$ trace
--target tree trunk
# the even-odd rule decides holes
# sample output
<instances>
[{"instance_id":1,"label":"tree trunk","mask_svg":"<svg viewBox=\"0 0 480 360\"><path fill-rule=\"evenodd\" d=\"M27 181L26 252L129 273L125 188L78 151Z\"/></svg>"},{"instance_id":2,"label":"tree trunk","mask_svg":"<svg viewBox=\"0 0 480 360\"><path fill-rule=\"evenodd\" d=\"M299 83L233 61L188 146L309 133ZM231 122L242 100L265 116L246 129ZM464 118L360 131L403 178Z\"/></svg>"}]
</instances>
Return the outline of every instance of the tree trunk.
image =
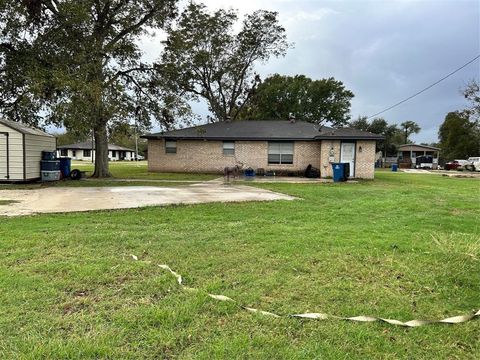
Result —
<instances>
[{"instance_id":1,"label":"tree trunk","mask_svg":"<svg viewBox=\"0 0 480 360\"><path fill-rule=\"evenodd\" d=\"M107 135L106 124L101 124L94 127L95 149L95 169L93 177L98 178L107 178L112 176L109 171L108 148L108 139Z\"/></svg>"}]
</instances>

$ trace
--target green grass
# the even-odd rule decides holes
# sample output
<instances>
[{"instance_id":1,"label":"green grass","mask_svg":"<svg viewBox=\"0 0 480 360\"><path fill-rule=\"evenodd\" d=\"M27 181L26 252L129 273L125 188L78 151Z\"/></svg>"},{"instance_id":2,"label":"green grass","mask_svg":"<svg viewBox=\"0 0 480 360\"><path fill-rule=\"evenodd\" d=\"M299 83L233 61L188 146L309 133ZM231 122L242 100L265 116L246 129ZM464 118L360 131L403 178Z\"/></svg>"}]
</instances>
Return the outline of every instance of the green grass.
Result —
<instances>
[{"instance_id":1,"label":"green grass","mask_svg":"<svg viewBox=\"0 0 480 360\"><path fill-rule=\"evenodd\" d=\"M220 303L201 295L180 290L171 275L156 267L154 263L166 263L183 275L185 285L232 297L242 304L284 314L315 311L341 315L371 315L407 320L414 318L439 318L467 313L480 307L480 274L479 181L475 179L458 179L436 176L380 172L376 180L350 184L263 184L258 186L295 195L303 200L253 203L211 204L49 215L0 219L0 358L57 358L80 359L118 358L155 359L232 359L241 358L266 359L429 358L433 359L480 358L480 320L457 325L436 325L410 329L375 323L357 323L337 321L305 321L288 318L277 319L248 313L229 303ZM129 253L154 264L131 261Z\"/></svg>"},{"instance_id":2,"label":"green grass","mask_svg":"<svg viewBox=\"0 0 480 360\"><path fill-rule=\"evenodd\" d=\"M76 181L68 179L55 182L39 182L23 184L22 183L4 184L0 184L0 190L11 190L15 189L26 190L50 187L84 187L127 186L174 186L190 184L194 182L199 182L211 180L217 178L222 175L214 174L190 173L168 173L148 172L147 161L137 162L110 162L109 166L112 175L112 179L98 179L88 178L93 173L94 167L90 162L74 161L72 164L72 169L77 169L87 172L87 181Z\"/></svg>"},{"instance_id":3,"label":"green grass","mask_svg":"<svg viewBox=\"0 0 480 360\"><path fill-rule=\"evenodd\" d=\"M170 173L148 172L147 161L135 162L122 161L120 162L110 162L109 165L112 176L119 179L139 179L156 180L201 181L214 179L219 177L221 175L215 174L189 173ZM94 169L93 164L88 162L74 161L72 164L72 169L76 168L85 171L92 173Z\"/></svg>"},{"instance_id":4,"label":"green grass","mask_svg":"<svg viewBox=\"0 0 480 360\"><path fill-rule=\"evenodd\" d=\"M5 205L9 205L14 203L18 203L18 201L12 200L2 200L4 199L0 200L0 206Z\"/></svg>"}]
</instances>

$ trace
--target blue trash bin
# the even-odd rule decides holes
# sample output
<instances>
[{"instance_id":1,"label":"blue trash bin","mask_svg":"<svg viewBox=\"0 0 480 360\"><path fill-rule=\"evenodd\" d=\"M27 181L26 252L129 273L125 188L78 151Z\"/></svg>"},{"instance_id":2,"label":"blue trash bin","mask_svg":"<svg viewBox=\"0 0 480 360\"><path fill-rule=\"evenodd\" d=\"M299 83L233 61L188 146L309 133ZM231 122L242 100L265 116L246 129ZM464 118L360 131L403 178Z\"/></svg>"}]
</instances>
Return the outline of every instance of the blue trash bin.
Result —
<instances>
[{"instance_id":1,"label":"blue trash bin","mask_svg":"<svg viewBox=\"0 0 480 360\"><path fill-rule=\"evenodd\" d=\"M247 168L244 172L244 176L247 178L251 178L255 177L255 170L251 168Z\"/></svg>"},{"instance_id":2,"label":"blue trash bin","mask_svg":"<svg viewBox=\"0 0 480 360\"><path fill-rule=\"evenodd\" d=\"M343 163L332 163L333 175L333 181L336 182L340 182L345 181L345 164Z\"/></svg>"},{"instance_id":3,"label":"blue trash bin","mask_svg":"<svg viewBox=\"0 0 480 360\"><path fill-rule=\"evenodd\" d=\"M59 158L60 162L60 170L62 174L62 177L65 178L69 177L71 172L71 158L65 157L61 157L63 158Z\"/></svg>"},{"instance_id":4,"label":"blue trash bin","mask_svg":"<svg viewBox=\"0 0 480 360\"><path fill-rule=\"evenodd\" d=\"M391 169L392 172L397 172L398 168L398 164L392 164Z\"/></svg>"},{"instance_id":5,"label":"blue trash bin","mask_svg":"<svg viewBox=\"0 0 480 360\"><path fill-rule=\"evenodd\" d=\"M57 160L56 159L56 152L54 151L42 151L42 160L49 161Z\"/></svg>"},{"instance_id":6,"label":"blue trash bin","mask_svg":"<svg viewBox=\"0 0 480 360\"><path fill-rule=\"evenodd\" d=\"M57 160L41 160L40 163L40 167L41 171L59 171L60 169L60 162Z\"/></svg>"}]
</instances>

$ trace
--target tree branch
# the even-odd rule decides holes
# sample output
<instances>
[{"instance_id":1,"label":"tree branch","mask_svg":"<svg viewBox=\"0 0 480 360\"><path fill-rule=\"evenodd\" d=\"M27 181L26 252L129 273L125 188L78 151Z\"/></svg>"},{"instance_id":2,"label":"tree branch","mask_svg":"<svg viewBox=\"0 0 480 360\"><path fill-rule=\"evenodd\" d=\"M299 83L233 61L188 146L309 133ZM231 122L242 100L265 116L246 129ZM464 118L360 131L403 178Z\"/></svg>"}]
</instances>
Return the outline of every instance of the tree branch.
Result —
<instances>
[{"instance_id":1,"label":"tree branch","mask_svg":"<svg viewBox=\"0 0 480 360\"><path fill-rule=\"evenodd\" d=\"M140 66L140 67L131 68L127 70L121 70L116 72L106 83L107 86L111 85L113 82L121 76L126 76L135 71L151 71L155 70L151 67Z\"/></svg>"},{"instance_id":2,"label":"tree branch","mask_svg":"<svg viewBox=\"0 0 480 360\"><path fill-rule=\"evenodd\" d=\"M106 46L106 48L108 48L112 46L122 39L125 36L138 29L152 18L153 18L160 7L159 5L156 5L145 15L136 23L132 25L127 27L118 33Z\"/></svg>"}]
</instances>

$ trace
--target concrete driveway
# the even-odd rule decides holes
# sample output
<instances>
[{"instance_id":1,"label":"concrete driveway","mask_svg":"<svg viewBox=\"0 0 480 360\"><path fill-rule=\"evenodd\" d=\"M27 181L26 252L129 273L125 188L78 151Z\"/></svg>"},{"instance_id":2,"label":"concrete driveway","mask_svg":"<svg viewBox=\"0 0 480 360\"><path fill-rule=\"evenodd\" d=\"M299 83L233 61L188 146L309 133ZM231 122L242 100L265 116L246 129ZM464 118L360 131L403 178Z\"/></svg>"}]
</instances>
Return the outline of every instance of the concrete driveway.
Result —
<instances>
[{"instance_id":1,"label":"concrete driveway","mask_svg":"<svg viewBox=\"0 0 480 360\"><path fill-rule=\"evenodd\" d=\"M0 205L0 216L11 216L28 215L36 213L53 213L112 209L133 208L146 206L176 204L191 204L211 202L262 201L275 200L293 200L294 197L270 191L243 185L224 185L208 182L194 185L173 187L139 186L105 187L58 187L30 190L0 190L0 200L9 200L16 201L6 205Z\"/></svg>"}]
</instances>

